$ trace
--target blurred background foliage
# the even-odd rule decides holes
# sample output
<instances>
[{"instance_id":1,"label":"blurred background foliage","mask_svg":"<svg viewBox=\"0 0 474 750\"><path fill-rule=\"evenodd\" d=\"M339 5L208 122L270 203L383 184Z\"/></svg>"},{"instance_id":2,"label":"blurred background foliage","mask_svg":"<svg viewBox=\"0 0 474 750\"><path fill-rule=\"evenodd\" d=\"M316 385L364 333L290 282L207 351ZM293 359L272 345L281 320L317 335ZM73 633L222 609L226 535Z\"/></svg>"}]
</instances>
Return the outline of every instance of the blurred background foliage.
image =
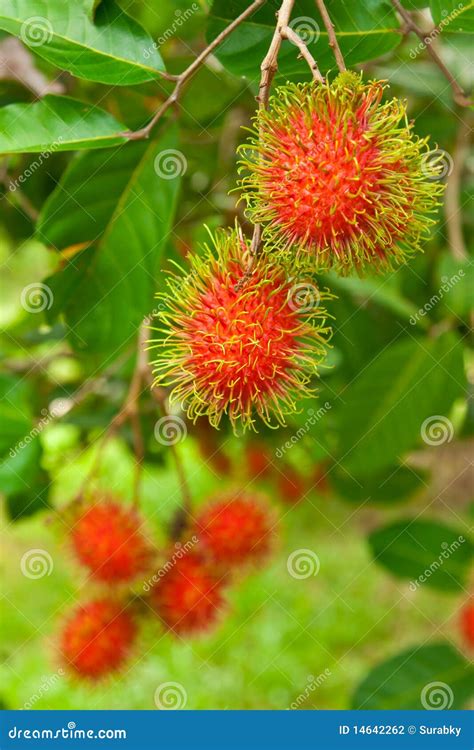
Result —
<instances>
[{"instance_id":1,"label":"blurred background foliage","mask_svg":"<svg viewBox=\"0 0 474 750\"><path fill-rule=\"evenodd\" d=\"M7 707L20 708L47 683L36 708L152 708L156 685L170 679L186 686L190 708L287 708L303 694L300 708L418 708L423 685L440 679L453 687L455 708L466 705L473 682L458 621L472 582L472 476L468 470L472 454L474 365L471 336L474 163L468 140L471 113L456 106L445 78L412 34L405 34L389 1L328 3L348 63L390 82L390 93L405 98L416 130L449 156L446 201L425 253L394 273L372 278L320 278L338 297L329 305L335 331L327 369L320 374L318 399L308 399L284 429L236 439L226 425L218 432L188 424L188 438L179 446L197 505L226 484L251 486L268 494L281 516L279 547L270 564L232 589L229 616L215 634L182 642L144 625L140 649L131 669L94 689L63 676L49 686L48 679L61 667L54 638L62 615L85 592L65 540L59 510L73 499L94 463L100 438L125 399L134 367L137 330L142 319L152 313L169 259L182 260L206 240L208 228L232 225L237 217L249 231L234 189L237 177L236 150L254 113L260 63L271 38L277 4L269 1L231 36L194 77L183 94L178 119L170 112L149 143L120 143L120 130L144 126L172 86L133 62L133 44L120 72L93 58L95 76L81 76L81 55L74 57L75 75L67 71L72 51L55 44L55 59L48 59L48 45L20 45L19 22L7 1L0 47L1 258L2 263L0 489L3 499L2 699ZM134 43L151 50L149 64L178 74L199 51L249 4L244 0L215 0L214 5L168 0L154 3L102 0L94 21L98 27L108 23L119 6L147 30ZM155 440L156 403L145 393L140 402L142 431L147 441L141 502L152 529L162 544L181 497L168 449ZM88 132L78 153L64 141L56 148L36 135L40 112L8 108L41 100L45 93L55 96L58 117L62 117L65 95L98 107L112 118L96 124L102 148L92 150ZM473 11L466 5L432 42L465 91L472 87ZM130 500L134 472L133 437L125 426L105 449L92 483ZM310 19L307 41L324 74L334 75L334 64L320 18L310 0L298 0L292 17ZM423 28L430 29L461 5L450 0L404 1ZM296 581L287 574L287 555L300 547L316 551L322 565L318 576ZM55 563L52 574L35 581L21 575L20 557L31 548L47 549ZM154 165L157 154L178 148L187 165L181 180L158 179ZM435 576L413 590L409 585L439 556L441 544L462 536L467 540ZM277 83L309 77L293 46L284 41ZM444 440L423 441L422 424L436 416L450 426ZM43 283L36 302L25 290ZM50 3L54 29L62 11ZM307 686L329 669L315 690Z\"/></svg>"}]
</instances>

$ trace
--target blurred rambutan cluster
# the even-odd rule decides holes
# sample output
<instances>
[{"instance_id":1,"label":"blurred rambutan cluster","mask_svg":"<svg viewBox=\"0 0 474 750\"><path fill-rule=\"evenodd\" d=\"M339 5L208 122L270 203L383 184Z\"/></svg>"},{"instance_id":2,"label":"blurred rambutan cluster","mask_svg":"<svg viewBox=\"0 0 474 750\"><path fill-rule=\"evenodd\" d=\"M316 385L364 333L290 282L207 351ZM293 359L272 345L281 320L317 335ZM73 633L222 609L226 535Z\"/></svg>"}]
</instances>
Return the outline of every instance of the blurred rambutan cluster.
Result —
<instances>
[{"instance_id":1,"label":"blurred rambutan cluster","mask_svg":"<svg viewBox=\"0 0 474 750\"><path fill-rule=\"evenodd\" d=\"M276 517L265 498L252 492L234 489L217 495L188 517L179 541L159 550L145 531L146 525L140 514L132 507L124 505L119 498L97 496L68 510L67 517L70 525L68 539L76 560L88 572L88 583L101 588L91 599L80 603L66 616L59 639L59 647L64 664L74 675L91 680L97 680L123 668L134 652L141 619L154 618L167 630L177 636L187 636L209 631L226 613L226 590L236 578L267 558L275 542Z\"/></svg>"}]
</instances>

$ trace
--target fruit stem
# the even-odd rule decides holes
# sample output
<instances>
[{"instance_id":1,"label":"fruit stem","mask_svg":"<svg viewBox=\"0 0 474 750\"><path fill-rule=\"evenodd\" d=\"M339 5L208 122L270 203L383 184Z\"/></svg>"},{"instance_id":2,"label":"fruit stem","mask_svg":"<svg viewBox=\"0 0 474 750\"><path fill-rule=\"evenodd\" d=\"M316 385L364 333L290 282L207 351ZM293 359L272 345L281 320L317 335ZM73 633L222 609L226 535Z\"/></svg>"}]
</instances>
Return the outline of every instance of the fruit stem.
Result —
<instances>
[{"instance_id":1,"label":"fruit stem","mask_svg":"<svg viewBox=\"0 0 474 750\"><path fill-rule=\"evenodd\" d=\"M326 7L324 0L315 0L316 4L321 16L328 35L329 45L333 51L337 66L340 72L346 71L345 61L340 48L332 21Z\"/></svg>"},{"instance_id":2,"label":"fruit stem","mask_svg":"<svg viewBox=\"0 0 474 750\"><path fill-rule=\"evenodd\" d=\"M265 0L255 0L251 5L228 25L195 59L179 76L167 76L176 82L175 86L170 96L166 99L146 126L136 131L127 131L119 135L130 140L139 140L148 138L155 125L161 118L169 108L176 105L182 92L183 87L216 48L245 20L267 1Z\"/></svg>"},{"instance_id":3,"label":"fruit stem","mask_svg":"<svg viewBox=\"0 0 474 750\"><path fill-rule=\"evenodd\" d=\"M454 101L460 106L465 107L471 107L472 101L466 94L447 67L437 52L430 40L426 44L426 34L415 22L411 14L401 4L399 0L392 0L392 4L405 23L406 30L415 33L423 43L424 47L432 59L449 83L452 89Z\"/></svg>"}]
</instances>

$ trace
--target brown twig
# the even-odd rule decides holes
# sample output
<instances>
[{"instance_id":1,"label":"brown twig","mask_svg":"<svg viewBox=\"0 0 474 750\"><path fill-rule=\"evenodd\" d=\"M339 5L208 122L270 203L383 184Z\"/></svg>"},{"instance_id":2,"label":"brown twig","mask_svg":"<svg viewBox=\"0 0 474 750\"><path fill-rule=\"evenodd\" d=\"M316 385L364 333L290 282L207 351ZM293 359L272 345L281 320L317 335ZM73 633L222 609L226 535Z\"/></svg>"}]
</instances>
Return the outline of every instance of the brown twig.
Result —
<instances>
[{"instance_id":1,"label":"brown twig","mask_svg":"<svg viewBox=\"0 0 474 750\"><path fill-rule=\"evenodd\" d=\"M261 64L261 77L257 99L260 109L266 109L268 104L270 89L274 76L277 70L277 59L283 39L283 31L288 28L291 14L295 0L283 0L280 8L277 14L277 21L275 30L267 53Z\"/></svg>"},{"instance_id":2,"label":"brown twig","mask_svg":"<svg viewBox=\"0 0 474 750\"><path fill-rule=\"evenodd\" d=\"M469 151L469 142L472 119L471 113L466 110L459 126L453 156L453 163L452 170L447 179L444 208L448 238L448 242L453 258L461 262L469 257L465 244L462 227L462 212L459 204L462 175Z\"/></svg>"},{"instance_id":3,"label":"brown twig","mask_svg":"<svg viewBox=\"0 0 474 750\"><path fill-rule=\"evenodd\" d=\"M414 32L423 43L428 53L432 59L449 83L453 93L453 99L459 106L468 107L472 105L472 101L467 95L447 67L432 44L425 42L426 34L415 22L410 12L405 9L401 4L399 0L392 0L392 4L403 20L407 31Z\"/></svg>"},{"instance_id":4,"label":"brown twig","mask_svg":"<svg viewBox=\"0 0 474 750\"><path fill-rule=\"evenodd\" d=\"M307 63L312 73L314 80L324 84L324 79L320 72L317 64L307 46L301 37L289 27L284 28L282 31L282 36L288 40L298 48L300 53L299 57L303 58Z\"/></svg>"},{"instance_id":5,"label":"brown twig","mask_svg":"<svg viewBox=\"0 0 474 750\"><path fill-rule=\"evenodd\" d=\"M121 135L131 140L138 140L148 138L153 128L167 110L177 103L181 94L183 87L216 48L245 20L267 1L265 0L254 0L254 2L222 31L196 58L180 75L170 77L177 82L170 96L166 99L146 126L136 131L127 131Z\"/></svg>"},{"instance_id":6,"label":"brown twig","mask_svg":"<svg viewBox=\"0 0 474 750\"><path fill-rule=\"evenodd\" d=\"M283 32L288 29L291 15L295 0L283 0L280 8L277 14L277 21L275 30L270 43L269 49L260 66L261 74L257 99L259 110L267 109L270 93L271 84L277 70L277 61L283 38ZM251 244L251 250L252 258L251 263L242 282L249 277L252 269L253 259L257 256L261 241L261 228L259 224L255 224Z\"/></svg>"},{"instance_id":7,"label":"brown twig","mask_svg":"<svg viewBox=\"0 0 474 750\"><path fill-rule=\"evenodd\" d=\"M328 35L329 45L333 51L337 66L340 72L344 72L346 69L345 61L340 48L332 21L326 7L324 0L315 0L316 4L321 16Z\"/></svg>"}]
</instances>

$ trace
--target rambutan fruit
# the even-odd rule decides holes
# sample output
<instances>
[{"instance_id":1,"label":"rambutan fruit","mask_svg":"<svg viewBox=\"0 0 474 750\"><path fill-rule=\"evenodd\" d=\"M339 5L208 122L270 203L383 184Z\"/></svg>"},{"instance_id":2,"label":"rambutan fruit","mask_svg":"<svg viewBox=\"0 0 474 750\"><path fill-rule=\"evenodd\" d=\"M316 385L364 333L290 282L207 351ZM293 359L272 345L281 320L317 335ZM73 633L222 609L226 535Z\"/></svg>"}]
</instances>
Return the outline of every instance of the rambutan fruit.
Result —
<instances>
[{"instance_id":1,"label":"rambutan fruit","mask_svg":"<svg viewBox=\"0 0 474 750\"><path fill-rule=\"evenodd\" d=\"M131 582L150 567L152 555L152 548L142 531L142 520L136 511L112 499L105 499L81 509L72 526L70 533L71 542L77 558L80 563L89 569L92 576L98 580L109 583Z\"/></svg>"},{"instance_id":2,"label":"rambutan fruit","mask_svg":"<svg viewBox=\"0 0 474 750\"><path fill-rule=\"evenodd\" d=\"M262 559L269 553L274 534L275 520L273 514L261 497L250 492L242 491L229 491L216 497L197 514L195 521L196 534L204 551L215 564L229 568L237 565Z\"/></svg>"},{"instance_id":3,"label":"rambutan fruit","mask_svg":"<svg viewBox=\"0 0 474 750\"><path fill-rule=\"evenodd\" d=\"M137 625L131 613L115 600L103 598L91 601L77 607L71 614L64 627L60 637L60 650L68 667L79 676L95 680L112 673L121 667L130 654L137 632Z\"/></svg>"},{"instance_id":4,"label":"rambutan fruit","mask_svg":"<svg viewBox=\"0 0 474 750\"><path fill-rule=\"evenodd\" d=\"M183 277L171 277L168 281L169 291L159 296L166 309L160 313L162 328L157 329L163 336L149 344L158 350L154 364L155 386L171 386L170 402L179 402L193 421L205 414L213 426L218 427L223 415L227 414L235 431L255 426L255 414L270 426L275 421L284 424L285 415L297 409L296 398L312 393L308 382L325 356L329 330L325 325L326 313L318 303L329 294L321 294L313 284L289 280L280 267L251 255L249 241L242 238L238 229L230 232L219 231L215 239L215 253L206 247L205 255L191 255L191 272Z\"/></svg>"},{"instance_id":5,"label":"rambutan fruit","mask_svg":"<svg viewBox=\"0 0 474 750\"><path fill-rule=\"evenodd\" d=\"M474 600L472 600L465 605L461 611L460 620L461 632L467 644L472 648L474 648Z\"/></svg>"},{"instance_id":6,"label":"rambutan fruit","mask_svg":"<svg viewBox=\"0 0 474 750\"><path fill-rule=\"evenodd\" d=\"M181 557L173 555L161 569L156 582L150 592L150 603L166 627L178 634L191 633L208 630L218 619L220 613L224 606L224 600L222 590L224 582L201 556L192 550Z\"/></svg>"},{"instance_id":7,"label":"rambutan fruit","mask_svg":"<svg viewBox=\"0 0 474 750\"><path fill-rule=\"evenodd\" d=\"M241 147L244 195L250 220L263 226L263 239L271 253L279 248L281 257L289 259L294 267L295 259L316 271L332 267L343 273L370 268L384 270L402 262L418 251L434 220L428 215L435 211L443 187L439 180L441 165L428 149L427 140L415 136L406 118L406 104L395 98L382 104L384 83L379 81L363 82L361 75L348 71L341 74L331 83L288 84L278 89L270 100L269 109L258 111L250 143Z\"/></svg>"}]
</instances>

